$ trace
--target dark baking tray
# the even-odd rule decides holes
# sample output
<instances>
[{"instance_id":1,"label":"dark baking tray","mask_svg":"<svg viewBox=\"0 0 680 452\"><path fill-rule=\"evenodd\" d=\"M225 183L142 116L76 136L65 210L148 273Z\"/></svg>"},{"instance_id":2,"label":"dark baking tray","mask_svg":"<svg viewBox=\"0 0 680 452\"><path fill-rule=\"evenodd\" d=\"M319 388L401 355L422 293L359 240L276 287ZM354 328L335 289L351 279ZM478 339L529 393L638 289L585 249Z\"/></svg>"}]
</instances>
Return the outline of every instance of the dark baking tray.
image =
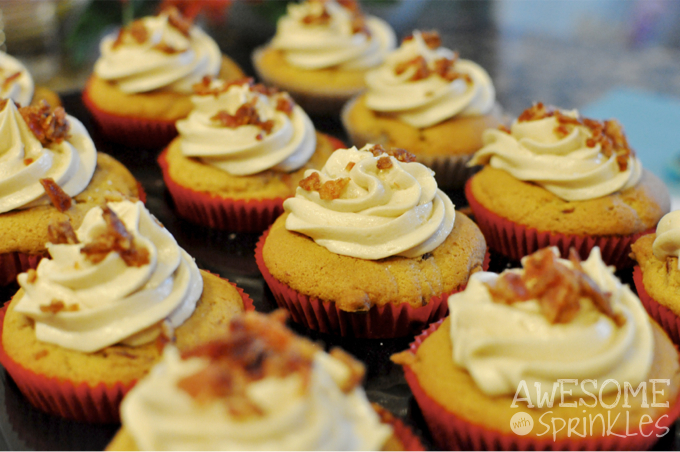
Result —
<instances>
[{"instance_id":1,"label":"dark baking tray","mask_svg":"<svg viewBox=\"0 0 680 452\"><path fill-rule=\"evenodd\" d=\"M251 296L258 311L269 312L277 307L255 263L254 248L260 234L235 233L202 227L177 217L174 213L172 201L166 191L156 159L160 150L141 150L125 148L107 143L100 138L89 114L82 104L79 92L62 95L64 105L68 113L80 119L91 132L98 150L109 153L126 165L144 187L147 194L147 207L173 234L181 246L194 256L199 267L209 270L235 283ZM117 430L119 425L94 425L65 420L42 413L28 404L3 368L0 373L0 448L11 450L102 450ZM391 354L406 349L413 338L374 340L343 338L321 334L290 324L298 333L329 346L340 346L363 361L367 367L365 387L369 399L382 405L406 422L422 439L426 447L432 447L431 439L400 368L388 359ZM338 120L331 118L312 118L317 129L346 141L346 136ZM678 449L680 442L675 429L661 439L655 448L659 450ZM514 263L492 254L491 271L500 271ZM458 209L466 205L464 195L458 191L449 193ZM9 300L17 287L0 288L0 300ZM622 279L632 285L631 271L618 274Z\"/></svg>"}]
</instances>

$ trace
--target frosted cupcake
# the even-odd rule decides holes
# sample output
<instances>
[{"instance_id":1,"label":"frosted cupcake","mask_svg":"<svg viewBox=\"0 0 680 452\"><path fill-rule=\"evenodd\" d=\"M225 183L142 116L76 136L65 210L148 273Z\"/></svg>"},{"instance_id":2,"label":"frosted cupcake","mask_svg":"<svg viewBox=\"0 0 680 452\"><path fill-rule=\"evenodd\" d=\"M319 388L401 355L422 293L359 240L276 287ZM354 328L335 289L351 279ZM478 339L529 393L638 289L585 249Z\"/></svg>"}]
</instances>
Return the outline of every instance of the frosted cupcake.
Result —
<instances>
[{"instance_id":1,"label":"frosted cupcake","mask_svg":"<svg viewBox=\"0 0 680 452\"><path fill-rule=\"evenodd\" d=\"M261 314L249 313L233 319L225 336L181 354L172 345L165 348L162 362L128 394L121 407L122 427L106 450L422 450L422 446L399 421L385 422L371 405L360 385L364 372L364 365L339 349L326 353L306 339L294 335L284 325L280 311L267 317Z\"/></svg>"},{"instance_id":2,"label":"frosted cupcake","mask_svg":"<svg viewBox=\"0 0 680 452\"><path fill-rule=\"evenodd\" d=\"M182 351L210 339L237 313L242 312L250 303L249 299L227 281L199 270L191 257L178 246L174 238L145 208L141 202L120 201L91 209L75 232L67 221L50 225L50 242L47 247L51 257L43 259L36 269L19 275L20 290L1 312L2 322L0 361L31 404L46 412L86 422L115 422L118 418L118 406L122 397L159 359L161 344L171 341Z\"/></svg>"},{"instance_id":3,"label":"frosted cupcake","mask_svg":"<svg viewBox=\"0 0 680 452\"><path fill-rule=\"evenodd\" d=\"M357 1L310 1L288 4L288 14L279 19L276 35L268 45L255 51L253 55L253 63L260 78L267 83L278 87L290 93L305 110L313 114L337 114L344 103L365 88L364 76L366 71L381 64L386 56L395 46L396 38L389 24L376 17L363 15Z\"/></svg>"},{"instance_id":4,"label":"frosted cupcake","mask_svg":"<svg viewBox=\"0 0 680 452\"><path fill-rule=\"evenodd\" d=\"M538 103L522 113L509 129L490 129L484 132L484 145L469 164L484 165L484 169L471 178L466 187L466 194L479 225L493 249L515 260L545 246L557 246L564 257L573 246L583 259L595 245L600 247L604 261L619 268L633 266L629 258L630 246L641 234L652 232L663 215L669 211L670 204L668 190L658 178L644 169L627 142L622 126L615 120L600 121L581 117L577 111L560 110Z\"/></svg>"},{"instance_id":5,"label":"frosted cupcake","mask_svg":"<svg viewBox=\"0 0 680 452\"><path fill-rule=\"evenodd\" d=\"M438 33L414 31L397 50L389 54L382 65L366 74L367 91L347 104L343 110L342 120L353 144L360 147L369 142L404 148L415 154L419 161L434 170L440 188L461 188L473 171L465 165L472 155L482 147L482 134L485 129L498 126L501 122L501 111L496 102L494 85L486 71L475 62L459 58L458 53L442 47Z\"/></svg>"},{"instance_id":6,"label":"frosted cupcake","mask_svg":"<svg viewBox=\"0 0 680 452\"><path fill-rule=\"evenodd\" d=\"M4 52L0 52L0 98L5 99L12 99L15 103L21 106L27 106L30 104L39 104L44 100L54 107L61 105L60 97L54 92L42 86L35 86L32 76L26 68L20 61Z\"/></svg>"},{"instance_id":7,"label":"frosted cupcake","mask_svg":"<svg viewBox=\"0 0 680 452\"><path fill-rule=\"evenodd\" d=\"M293 102L287 93L253 84L251 79L230 82L206 79L195 87L196 93L192 98L195 107L187 118L176 123L180 134L161 155L159 160L166 183L180 215L202 225L235 231L260 231L267 228L283 211L283 200L295 194L295 188L307 169L321 167L333 150L343 145L339 141L317 132L305 111Z\"/></svg>"},{"instance_id":8,"label":"frosted cupcake","mask_svg":"<svg viewBox=\"0 0 680 452\"><path fill-rule=\"evenodd\" d=\"M133 147L163 147L176 135L175 121L188 115L192 107L190 99L193 85L200 82L204 76L219 76L227 80L242 78L244 73L233 61L222 55L216 43L198 27L194 26L173 7L162 11L159 15L142 18L105 37L100 44L101 55L83 93L83 99L105 137L110 140Z\"/></svg>"},{"instance_id":9,"label":"frosted cupcake","mask_svg":"<svg viewBox=\"0 0 680 452\"><path fill-rule=\"evenodd\" d=\"M662 329L650 320L638 298L618 280L601 259L597 247L583 263L574 253L568 260L558 259L559 254L555 248L541 250L522 259L523 269L508 270L499 275L484 272L473 275L465 291L449 297L450 316L440 325L435 325L415 341L410 350L394 356L393 360L403 365L407 379L439 449L514 450L594 450L647 449L669 430L679 412L680 367L678 353Z\"/></svg>"},{"instance_id":10,"label":"frosted cupcake","mask_svg":"<svg viewBox=\"0 0 680 452\"><path fill-rule=\"evenodd\" d=\"M403 150L387 151L380 146L367 146L363 148L340 149L334 152L321 171L309 170L294 196L283 203L286 211L261 238L256 249L257 263L278 304L290 311L292 319L314 330L355 337L395 337L413 334L446 314L446 299L448 295L463 288L471 274L482 269L486 250L484 237L474 223L455 209L447 195L438 189L431 170L415 161L412 155Z\"/></svg>"},{"instance_id":11,"label":"frosted cupcake","mask_svg":"<svg viewBox=\"0 0 680 452\"><path fill-rule=\"evenodd\" d=\"M15 281L17 274L35 266L47 251L45 245L48 240L47 225L53 222L69 220L78 227L86 212L95 206L104 204L109 200L144 197L141 187L127 169L112 157L96 151L94 144L82 123L59 107L53 110L46 104L18 108L13 100L1 100L0 108L0 286Z\"/></svg>"}]
</instances>

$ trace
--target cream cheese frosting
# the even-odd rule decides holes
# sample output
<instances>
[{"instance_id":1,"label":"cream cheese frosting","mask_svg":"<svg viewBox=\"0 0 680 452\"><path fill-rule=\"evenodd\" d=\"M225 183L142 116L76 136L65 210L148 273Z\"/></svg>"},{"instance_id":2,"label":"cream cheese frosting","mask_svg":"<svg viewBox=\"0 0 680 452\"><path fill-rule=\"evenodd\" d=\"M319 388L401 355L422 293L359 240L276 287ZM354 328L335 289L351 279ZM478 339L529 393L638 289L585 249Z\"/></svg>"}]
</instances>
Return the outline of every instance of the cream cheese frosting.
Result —
<instances>
[{"instance_id":1,"label":"cream cheese frosting","mask_svg":"<svg viewBox=\"0 0 680 452\"><path fill-rule=\"evenodd\" d=\"M581 118L577 111L564 111L535 119L521 120L522 116L512 124L509 132L495 129L487 129L483 135L484 147L475 154L469 165L488 164L495 168L505 170L518 180L534 182L562 199L569 201L579 201L597 198L635 186L641 178L643 170L641 163L629 149L621 128L615 121L602 122ZM612 152L607 148L612 146L626 152ZM541 103L531 108L543 107Z\"/></svg>"},{"instance_id":2,"label":"cream cheese frosting","mask_svg":"<svg viewBox=\"0 0 680 452\"><path fill-rule=\"evenodd\" d=\"M18 276L18 281L25 293L14 309L34 320L36 339L83 352L92 352L127 340L130 345L155 339L156 335L148 333L164 321L169 328L178 327L191 315L202 292L203 282L199 270L191 257L178 246L173 236L155 220L141 202L122 201L106 205L131 235L134 244L146 258L132 264L123 251L105 248L99 260L91 258L88 249L96 249L111 233L111 228L121 230L102 208L96 207L89 211L75 234L76 240L66 243L47 243L51 258L43 258L34 273L23 273Z\"/></svg>"},{"instance_id":3,"label":"cream cheese frosting","mask_svg":"<svg viewBox=\"0 0 680 452\"><path fill-rule=\"evenodd\" d=\"M216 76L219 72L221 64L221 53L216 43L203 31L198 27L192 26L186 30L184 19L175 11L166 10L157 16L149 16L136 21L118 33L113 33L105 37L100 44L101 55L94 67L95 74L104 80L115 82L118 88L125 93L140 93L163 89L188 94L192 93L192 86L200 81L205 76Z\"/></svg>"},{"instance_id":4,"label":"cream cheese frosting","mask_svg":"<svg viewBox=\"0 0 680 452\"><path fill-rule=\"evenodd\" d=\"M657 225L656 232L656 237L652 246L652 250L655 257L660 260L664 260L668 257L680 257L680 211L675 210L663 216Z\"/></svg>"},{"instance_id":5,"label":"cream cheese frosting","mask_svg":"<svg viewBox=\"0 0 680 452\"><path fill-rule=\"evenodd\" d=\"M229 83L219 80L212 80L209 85L202 85L205 91L192 97L194 108L187 118L176 122L181 139L180 145L183 154L188 157L195 157L230 174L239 176L255 174L267 170L286 172L297 170L307 162L316 149L316 135L313 123L303 109L294 103L286 93L270 91L260 85L253 85L248 79L238 83Z\"/></svg>"},{"instance_id":6,"label":"cream cheese frosting","mask_svg":"<svg viewBox=\"0 0 680 452\"><path fill-rule=\"evenodd\" d=\"M339 149L333 153L321 171L309 170L305 173L306 178L296 190L295 197L284 200L284 209L291 213L286 220L286 229L308 235L318 244L335 253L365 259L379 259L392 256L416 257L431 251L444 241L453 228L455 217L454 205L446 194L437 188L433 171L421 164L413 161L400 161L392 155L387 155L381 147L368 144L362 148ZM318 180L318 189L304 189L303 183ZM335 198L325 196L325 190L341 189Z\"/></svg>"},{"instance_id":7,"label":"cream cheese frosting","mask_svg":"<svg viewBox=\"0 0 680 452\"><path fill-rule=\"evenodd\" d=\"M356 3L344 6L334 0L327 1L306 1L297 4L293 3L288 5L288 13L278 21L276 34L271 42L271 47L284 51L285 60L291 65L305 70L315 70L336 67L343 70L362 70L379 65L396 44L396 38L391 26L381 19L373 16L362 16Z\"/></svg>"},{"instance_id":8,"label":"cream cheese frosting","mask_svg":"<svg viewBox=\"0 0 680 452\"><path fill-rule=\"evenodd\" d=\"M4 52L0 52L0 98L7 99L11 99L22 106L28 106L33 98L34 90L34 83L30 74L26 68L20 61Z\"/></svg>"},{"instance_id":9,"label":"cream cheese frosting","mask_svg":"<svg viewBox=\"0 0 680 452\"><path fill-rule=\"evenodd\" d=\"M471 277L465 290L449 297L449 305L454 362L468 371L480 390L489 395L514 395L523 379L530 391L534 391L535 384L540 383L544 391L550 391L558 379L593 379L601 383L608 379L613 379L622 385L627 382L635 387L646 378L651 365L654 344L651 324L641 303L628 287L620 282L602 261L599 248L595 247L587 260L581 263L582 269L602 291L611 293L611 309L625 320L621 325L593 307L588 299L581 299L581 309L571 321L564 323L550 323L540 310L536 299L506 304L494 301L487 285L495 283L499 275L486 272L477 273ZM572 396L584 395L580 385L573 387ZM572 268L572 262L559 259L567 267ZM523 270L514 269L505 271L522 274Z\"/></svg>"},{"instance_id":10,"label":"cream cheese frosting","mask_svg":"<svg viewBox=\"0 0 680 452\"><path fill-rule=\"evenodd\" d=\"M367 108L375 111L390 114L413 127L424 128L457 116L485 115L491 112L495 104L495 88L488 74L482 67L470 60L458 59L457 53L440 46L438 35L433 33L422 33L416 30L411 37L405 39L401 46L386 57L384 64L366 74L367 89L365 100Z\"/></svg>"},{"instance_id":11,"label":"cream cheese frosting","mask_svg":"<svg viewBox=\"0 0 680 452\"><path fill-rule=\"evenodd\" d=\"M43 145L28 125L21 112L33 111L37 115L49 115L46 107L25 107L18 109L13 100L8 100L0 112L0 214L16 209L28 208L49 203L40 179L52 178L68 196L74 196L81 192L89 183L95 171L97 154L94 144L82 123L72 116L64 115L69 128L68 135L62 140ZM64 113L61 108L57 114Z\"/></svg>"}]
</instances>

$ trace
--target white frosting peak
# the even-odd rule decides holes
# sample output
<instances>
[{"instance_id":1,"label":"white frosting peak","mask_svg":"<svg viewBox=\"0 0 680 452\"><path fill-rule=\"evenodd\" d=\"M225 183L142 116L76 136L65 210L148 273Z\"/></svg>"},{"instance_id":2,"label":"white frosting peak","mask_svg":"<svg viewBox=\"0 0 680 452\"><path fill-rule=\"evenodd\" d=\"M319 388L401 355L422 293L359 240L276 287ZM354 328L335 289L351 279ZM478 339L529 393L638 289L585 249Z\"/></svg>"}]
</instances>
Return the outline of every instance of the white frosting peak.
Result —
<instances>
[{"instance_id":1,"label":"white frosting peak","mask_svg":"<svg viewBox=\"0 0 680 452\"><path fill-rule=\"evenodd\" d=\"M26 106L30 104L34 93L34 83L30 74L24 65L17 59L5 53L0 51L0 97L4 99L11 99L22 106Z\"/></svg>"},{"instance_id":2,"label":"white frosting peak","mask_svg":"<svg viewBox=\"0 0 680 452\"><path fill-rule=\"evenodd\" d=\"M680 211L676 210L665 215L659 222L656 229L656 237L653 243L653 253L657 259L664 260L668 257L676 257L680 256Z\"/></svg>"}]
</instances>

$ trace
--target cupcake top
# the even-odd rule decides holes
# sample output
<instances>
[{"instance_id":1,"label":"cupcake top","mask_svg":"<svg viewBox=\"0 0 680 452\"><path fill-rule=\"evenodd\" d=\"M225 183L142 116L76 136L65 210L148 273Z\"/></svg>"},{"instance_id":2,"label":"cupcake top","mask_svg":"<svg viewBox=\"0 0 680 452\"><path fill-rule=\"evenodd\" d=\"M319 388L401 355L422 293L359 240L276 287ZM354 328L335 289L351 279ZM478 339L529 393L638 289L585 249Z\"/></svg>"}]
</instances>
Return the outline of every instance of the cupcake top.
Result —
<instances>
[{"instance_id":1,"label":"cupcake top","mask_svg":"<svg viewBox=\"0 0 680 452\"><path fill-rule=\"evenodd\" d=\"M469 60L459 59L457 53L441 46L441 41L437 32L426 32L414 31L412 35L404 39L400 47L387 56L384 64L366 74L366 83L368 87L365 100L368 108L375 111L393 114L402 121L414 127L421 128L429 127L455 116L483 115L491 112L495 103L495 89L487 72L479 65Z\"/></svg>"},{"instance_id":2,"label":"cupcake top","mask_svg":"<svg viewBox=\"0 0 680 452\"><path fill-rule=\"evenodd\" d=\"M449 305L454 362L467 370L481 391L490 396L515 394L522 379L530 389L537 383L549 388L559 379L587 379L625 381L636 387L648 375L653 355L654 343L650 321L639 299L615 277L611 269L602 262L599 248L595 247L586 261L581 262L573 251L569 260L559 259L556 248L546 248L522 259L523 269L507 270L500 275L484 272L473 274L464 291L449 297ZM583 395L581 386L574 386L572 396Z\"/></svg>"},{"instance_id":3,"label":"cupcake top","mask_svg":"<svg viewBox=\"0 0 680 452\"><path fill-rule=\"evenodd\" d=\"M178 246L174 238L148 211L141 202L122 201L108 204L103 208L95 207L88 212L75 233L68 222L50 225L50 242L46 246L51 258L43 258L36 269L18 275L18 281L25 293L14 309L34 320L36 339L63 347L84 352L93 352L114 344L140 345L155 340L161 332L171 337L173 328L178 327L191 315L202 292L203 280L192 258Z\"/></svg>"},{"instance_id":4,"label":"cupcake top","mask_svg":"<svg viewBox=\"0 0 680 452\"><path fill-rule=\"evenodd\" d=\"M295 197L284 200L284 209L290 213L286 220L286 229L308 235L318 244L335 253L365 259L379 259L391 256L417 257L433 250L445 240L453 228L455 217L454 205L446 194L437 188L434 172L422 164L415 162L415 156L401 149L387 151L382 146L369 144L361 148L339 149L333 153L321 171L308 170L296 191Z\"/></svg>"},{"instance_id":5,"label":"cupcake top","mask_svg":"<svg viewBox=\"0 0 680 452\"><path fill-rule=\"evenodd\" d=\"M313 124L302 108L295 104L288 94L257 84L253 84L251 78L229 83L205 78L202 83L195 85L195 94L192 98L194 108L187 118L176 122L181 139L180 148L185 156L195 157L232 175L252 175L268 169L286 172L298 169L306 163L316 149L316 134Z\"/></svg>"},{"instance_id":6,"label":"cupcake top","mask_svg":"<svg viewBox=\"0 0 680 452\"><path fill-rule=\"evenodd\" d=\"M656 237L653 242L652 249L654 256L660 260L665 260L669 257L680 257L680 211L676 210L664 215L657 225L656 232Z\"/></svg>"},{"instance_id":7,"label":"cupcake top","mask_svg":"<svg viewBox=\"0 0 680 452\"><path fill-rule=\"evenodd\" d=\"M95 171L97 154L94 144L82 123L75 118L66 114L63 108L58 107L51 111L49 106L44 102L39 106L17 107L14 100L0 100L0 205L0 214L16 209L28 208L48 203L55 196L67 197L77 195L88 185ZM70 199L66 199L62 205L64 210L70 206Z\"/></svg>"},{"instance_id":8,"label":"cupcake top","mask_svg":"<svg viewBox=\"0 0 680 452\"><path fill-rule=\"evenodd\" d=\"M381 423L359 384L365 374L363 365L339 349L327 354L306 339L293 335L283 324L282 310L268 316L255 313L247 313L232 320L227 335L181 355L172 345L165 348L162 361L130 391L121 405L121 420L140 450L379 450L392 434L392 427Z\"/></svg>"},{"instance_id":9,"label":"cupcake top","mask_svg":"<svg viewBox=\"0 0 680 452\"><path fill-rule=\"evenodd\" d=\"M272 47L284 51L284 57L289 64L302 69L315 70L336 67L345 70L361 70L376 66L384 60L386 54L395 47L396 38L392 29L386 22L376 17L363 15L357 2L353 0L309 0L296 4L292 3L288 5L288 13L278 21L276 34L270 43Z\"/></svg>"},{"instance_id":10,"label":"cupcake top","mask_svg":"<svg viewBox=\"0 0 680 452\"><path fill-rule=\"evenodd\" d=\"M576 110L568 111L545 106L541 103L536 103L517 118L509 129L487 129L483 134L484 147L475 154L469 165L486 164L506 171L519 180L536 183L557 196L568 201L578 201L597 198L635 186L642 176L642 166L627 142L622 126L615 120L599 121L581 117Z\"/></svg>"},{"instance_id":11,"label":"cupcake top","mask_svg":"<svg viewBox=\"0 0 680 452\"><path fill-rule=\"evenodd\" d=\"M26 68L20 61L4 52L0 52L0 98L5 99L11 99L17 104L25 106L29 105L33 97L34 91L34 83L30 74Z\"/></svg>"},{"instance_id":12,"label":"cupcake top","mask_svg":"<svg viewBox=\"0 0 680 452\"><path fill-rule=\"evenodd\" d=\"M182 16L176 8L168 8L156 16L151 16L136 20L116 33L105 36L100 45L101 55L94 67L95 74L102 79L116 83L117 87L125 93L138 93L161 89L190 94L193 85L201 81L204 76L216 76L220 70L221 60L221 53L216 43L204 32Z\"/></svg>"}]
</instances>

